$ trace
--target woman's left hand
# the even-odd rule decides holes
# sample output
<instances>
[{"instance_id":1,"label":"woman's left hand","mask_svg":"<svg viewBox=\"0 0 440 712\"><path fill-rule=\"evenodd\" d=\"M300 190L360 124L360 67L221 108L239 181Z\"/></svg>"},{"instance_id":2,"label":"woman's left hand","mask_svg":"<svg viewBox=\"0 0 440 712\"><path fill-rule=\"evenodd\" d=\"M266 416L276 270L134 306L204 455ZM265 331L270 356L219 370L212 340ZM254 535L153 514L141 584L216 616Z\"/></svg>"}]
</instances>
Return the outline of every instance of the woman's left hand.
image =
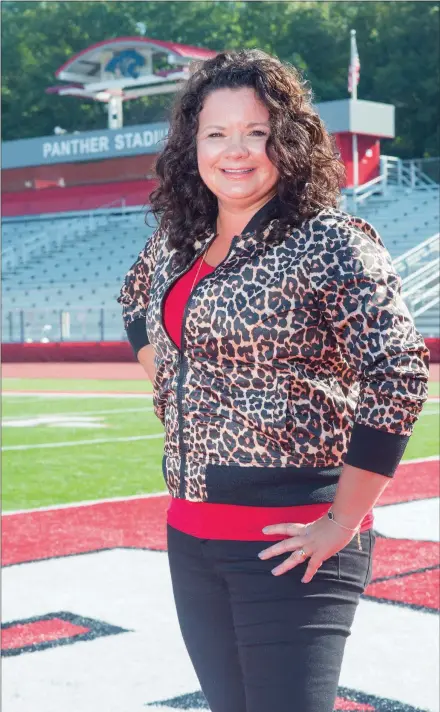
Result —
<instances>
[{"instance_id":1,"label":"woman's left hand","mask_svg":"<svg viewBox=\"0 0 440 712\"><path fill-rule=\"evenodd\" d=\"M257 554L262 559L268 559L274 556L289 552L294 552L280 564L271 571L275 575L282 574L305 561L305 557L297 554L302 548L310 559L305 575L301 580L305 583L309 582L323 562L338 552L350 542L354 535L335 524L326 515L308 524L283 523L267 526L262 530L264 534L273 535L286 535L291 537L278 542Z\"/></svg>"}]
</instances>

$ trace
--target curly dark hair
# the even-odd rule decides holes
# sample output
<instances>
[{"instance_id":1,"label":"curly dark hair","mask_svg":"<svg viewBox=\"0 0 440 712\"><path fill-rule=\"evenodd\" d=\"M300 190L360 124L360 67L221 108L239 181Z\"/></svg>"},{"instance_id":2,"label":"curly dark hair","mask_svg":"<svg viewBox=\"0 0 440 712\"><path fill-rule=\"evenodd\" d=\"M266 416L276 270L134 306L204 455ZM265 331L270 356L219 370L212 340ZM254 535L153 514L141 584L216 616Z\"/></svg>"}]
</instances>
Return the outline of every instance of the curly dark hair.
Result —
<instances>
[{"instance_id":1,"label":"curly dark hair","mask_svg":"<svg viewBox=\"0 0 440 712\"><path fill-rule=\"evenodd\" d=\"M345 171L335 144L312 105L312 91L296 68L260 50L247 49L238 51L225 51L208 60L193 63L190 68L190 77L174 100L166 145L155 163L159 184L150 196L150 210L167 236L167 247L176 249L176 263L182 266L190 262L195 253L194 240L205 241L207 230L215 229L215 222L218 212L217 198L204 183L198 171L196 137L198 129L198 117L207 96L217 89L253 88L269 112L271 131L267 144L267 154L280 173L277 188L281 209L273 230L267 240L274 244L285 239L286 227L298 227L325 207L338 207ZM264 228L261 224L259 238Z\"/></svg>"}]
</instances>

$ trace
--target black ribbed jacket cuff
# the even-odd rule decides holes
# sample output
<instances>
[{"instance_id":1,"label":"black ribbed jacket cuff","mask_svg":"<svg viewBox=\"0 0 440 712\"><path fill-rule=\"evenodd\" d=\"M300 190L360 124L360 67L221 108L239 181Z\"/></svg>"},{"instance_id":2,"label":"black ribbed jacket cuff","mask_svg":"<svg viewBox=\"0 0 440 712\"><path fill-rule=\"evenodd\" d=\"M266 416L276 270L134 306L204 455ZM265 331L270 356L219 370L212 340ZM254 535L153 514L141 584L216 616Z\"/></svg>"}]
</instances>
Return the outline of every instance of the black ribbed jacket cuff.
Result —
<instances>
[{"instance_id":1,"label":"black ribbed jacket cuff","mask_svg":"<svg viewBox=\"0 0 440 712\"><path fill-rule=\"evenodd\" d=\"M393 477L403 455L410 436L390 433L361 424L355 423L353 427L349 446L344 463L389 477Z\"/></svg>"},{"instance_id":2,"label":"black ribbed jacket cuff","mask_svg":"<svg viewBox=\"0 0 440 712\"><path fill-rule=\"evenodd\" d=\"M140 349L144 346L150 344L146 330L146 321L145 317L140 317L129 323L126 329L127 336L136 357Z\"/></svg>"}]
</instances>

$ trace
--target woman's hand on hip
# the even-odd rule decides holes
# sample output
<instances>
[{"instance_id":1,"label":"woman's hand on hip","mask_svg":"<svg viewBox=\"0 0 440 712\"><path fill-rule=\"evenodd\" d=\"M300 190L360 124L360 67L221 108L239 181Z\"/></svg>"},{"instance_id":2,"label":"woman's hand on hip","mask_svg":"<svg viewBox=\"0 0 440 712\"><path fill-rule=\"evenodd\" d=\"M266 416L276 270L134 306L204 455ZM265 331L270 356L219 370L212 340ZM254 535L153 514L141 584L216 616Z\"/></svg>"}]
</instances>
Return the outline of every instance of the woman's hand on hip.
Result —
<instances>
[{"instance_id":1,"label":"woman's hand on hip","mask_svg":"<svg viewBox=\"0 0 440 712\"><path fill-rule=\"evenodd\" d=\"M308 524L283 523L267 526L262 530L264 534L273 535L285 535L289 537L261 551L258 555L260 559L268 559L274 556L292 552L284 561L272 570L273 575L280 575L295 567L310 557L309 563L304 576L301 580L305 583L309 582L323 562L345 547L353 539L353 534L343 529L334 523L326 515ZM302 548L306 556L298 554Z\"/></svg>"}]
</instances>

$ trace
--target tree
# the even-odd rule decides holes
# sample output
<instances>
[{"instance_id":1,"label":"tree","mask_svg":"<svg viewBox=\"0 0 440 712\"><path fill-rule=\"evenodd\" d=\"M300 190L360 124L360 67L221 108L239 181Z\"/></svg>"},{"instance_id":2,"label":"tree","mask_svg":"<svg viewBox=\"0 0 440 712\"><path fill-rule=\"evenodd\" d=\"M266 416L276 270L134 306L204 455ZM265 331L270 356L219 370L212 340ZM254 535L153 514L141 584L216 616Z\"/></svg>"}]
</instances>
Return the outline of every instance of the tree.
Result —
<instances>
[{"instance_id":1,"label":"tree","mask_svg":"<svg viewBox=\"0 0 440 712\"><path fill-rule=\"evenodd\" d=\"M311 84L315 102L347 98L347 79L350 45L350 29L356 29L361 68L358 98L395 104L397 136L387 147L388 152L405 157L420 157L439 154L439 2L217 2L213 0L197 2L142 2L98 0L79 2L21 2L5 0L1 5L3 75L2 80L3 136L4 140L52 134L54 126L59 125L69 131L102 128L107 124L105 106L91 101L45 94L45 89L54 83L54 71L75 53L98 41L123 35L137 35L144 31L147 37L164 39L218 50L258 47L296 66ZM143 98L124 104L125 124L145 123L165 118L173 95Z\"/></svg>"}]
</instances>

